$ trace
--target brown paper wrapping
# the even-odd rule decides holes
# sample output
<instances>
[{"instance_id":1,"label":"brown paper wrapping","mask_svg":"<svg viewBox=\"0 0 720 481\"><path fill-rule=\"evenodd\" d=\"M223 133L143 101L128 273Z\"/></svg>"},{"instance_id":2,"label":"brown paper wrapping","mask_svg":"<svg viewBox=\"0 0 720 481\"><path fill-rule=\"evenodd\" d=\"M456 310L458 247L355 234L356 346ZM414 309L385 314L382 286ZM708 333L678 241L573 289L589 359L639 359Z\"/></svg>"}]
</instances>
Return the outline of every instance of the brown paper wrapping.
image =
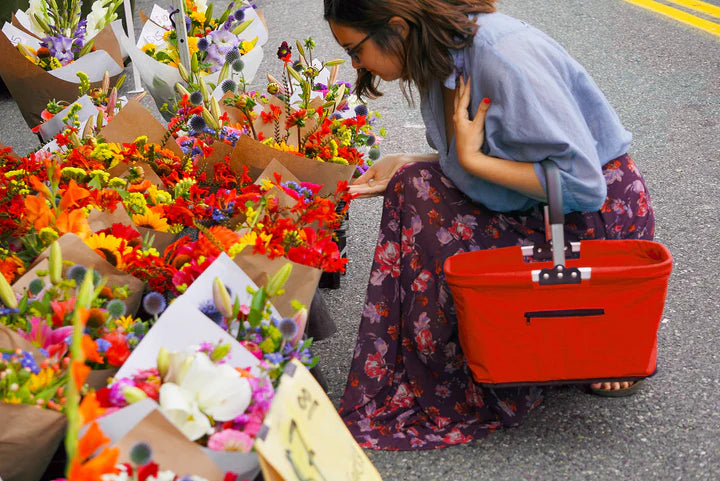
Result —
<instances>
[{"instance_id":1,"label":"brown paper wrapping","mask_svg":"<svg viewBox=\"0 0 720 481\"><path fill-rule=\"evenodd\" d=\"M111 176L123 178L129 171L131 167L140 167L143 171L143 180L148 180L155 186L161 189L165 190L165 183L149 164L142 162L126 163L122 162L108 171Z\"/></svg>"},{"instance_id":2,"label":"brown paper wrapping","mask_svg":"<svg viewBox=\"0 0 720 481\"><path fill-rule=\"evenodd\" d=\"M263 172L273 159L277 160L301 181L323 185L319 193L322 196L330 195L335 192L339 181L348 181L352 178L356 165L346 165L322 162L280 151L265 145L246 136L241 136L233 152L230 161L230 167L236 172L241 172L243 164L248 167L249 174L252 178L256 178Z\"/></svg>"},{"instance_id":3,"label":"brown paper wrapping","mask_svg":"<svg viewBox=\"0 0 720 481\"><path fill-rule=\"evenodd\" d=\"M40 357L44 358L33 344L19 335L9 327L2 324L0 324L0 348L10 350L14 350L18 348L32 353L34 357Z\"/></svg>"},{"instance_id":4,"label":"brown paper wrapping","mask_svg":"<svg viewBox=\"0 0 720 481\"><path fill-rule=\"evenodd\" d=\"M40 408L35 406L0 403L0 473L0 477L5 481L39 481L46 469L64 435L66 420L64 415L55 411Z\"/></svg>"},{"instance_id":5,"label":"brown paper wrapping","mask_svg":"<svg viewBox=\"0 0 720 481\"><path fill-rule=\"evenodd\" d=\"M132 143L140 136L146 136L149 142L153 143L162 144L163 139L167 130L151 113L136 100L130 100L110 122L100 131L99 135L109 142L121 143ZM170 138L164 146L180 157L184 157L182 151L174 139Z\"/></svg>"},{"instance_id":6,"label":"brown paper wrapping","mask_svg":"<svg viewBox=\"0 0 720 481\"><path fill-rule=\"evenodd\" d=\"M282 317L291 317L295 312L291 304L293 299L299 301L309 309L319 282L322 271L311 267L295 263L283 257L272 260L261 254L255 254L248 248L235 256L234 261L258 286L266 285L269 277L276 272L287 262L292 262L292 271L289 278L284 287L285 293L272 302Z\"/></svg>"},{"instance_id":7,"label":"brown paper wrapping","mask_svg":"<svg viewBox=\"0 0 720 481\"><path fill-rule=\"evenodd\" d=\"M87 377L86 382L89 388L95 391L107 386L108 379L113 377L118 372L118 368L110 368L106 369L99 369L90 371Z\"/></svg>"},{"instance_id":8,"label":"brown paper wrapping","mask_svg":"<svg viewBox=\"0 0 720 481\"><path fill-rule=\"evenodd\" d=\"M139 441L147 442L152 447L153 455L153 462L157 463L162 470L171 470L180 478L187 475L195 475L203 477L210 481L223 481L223 474L211 459L203 453L200 447L188 439L157 410L153 410L121 439L116 445L121 451L119 463L130 462L129 455L132 446Z\"/></svg>"},{"instance_id":9,"label":"brown paper wrapping","mask_svg":"<svg viewBox=\"0 0 720 481\"><path fill-rule=\"evenodd\" d=\"M145 286L144 282L114 267L104 259L91 248L85 244L83 240L74 234L65 234L58 239L61 249L63 261L67 260L77 264L81 264L88 268L96 269L102 276L107 278L108 286L122 286L127 285L130 291L129 297L124 301L129 315L134 315L137 311L141 301ZM17 294L24 294L24 290L28 287L31 281L38 277L36 273L39 270L47 270L50 247L40 254L26 273L11 286ZM67 267L63 266L65 272Z\"/></svg>"},{"instance_id":10,"label":"brown paper wrapping","mask_svg":"<svg viewBox=\"0 0 720 481\"><path fill-rule=\"evenodd\" d=\"M19 157L13 150L8 154L12 157L19 159ZM0 149L5 149L3 148L9 147L4 144L0 142ZM12 148L12 147L9 148L13 149Z\"/></svg>"},{"instance_id":11,"label":"brown paper wrapping","mask_svg":"<svg viewBox=\"0 0 720 481\"><path fill-rule=\"evenodd\" d=\"M68 82L55 77L25 58L12 44L5 35L0 34L0 75L16 103L28 126L32 128L42 122L40 115L50 99L62 100L72 103L78 98L78 90L79 82ZM107 53L117 61L119 56L118 65L123 65L118 43L109 24L97 35L96 40L97 49L102 50L99 45L103 45L110 49ZM112 35L117 51L113 51L112 42L106 35ZM92 88L100 87L103 81L91 83ZM118 76L111 79L112 84L117 80Z\"/></svg>"},{"instance_id":12,"label":"brown paper wrapping","mask_svg":"<svg viewBox=\"0 0 720 481\"><path fill-rule=\"evenodd\" d=\"M217 141L210 146L213 148L213 152L207 157L199 161L198 170L199 173L205 172L208 176L209 179L212 179L214 167L217 163L221 163L226 157L230 158L234 149L233 146L220 141Z\"/></svg>"}]
</instances>

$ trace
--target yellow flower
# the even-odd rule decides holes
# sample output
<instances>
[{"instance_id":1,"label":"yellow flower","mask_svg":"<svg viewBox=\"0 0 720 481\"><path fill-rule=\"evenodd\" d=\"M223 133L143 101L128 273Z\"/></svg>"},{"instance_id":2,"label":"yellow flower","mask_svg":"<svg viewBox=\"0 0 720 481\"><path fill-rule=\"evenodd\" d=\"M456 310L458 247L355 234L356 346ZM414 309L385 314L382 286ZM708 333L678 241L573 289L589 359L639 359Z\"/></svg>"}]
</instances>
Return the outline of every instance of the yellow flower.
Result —
<instances>
[{"instance_id":1,"label":"yellow flower","mask_svg":"<svg viewBox=\"0 0 720 481\"><path fill-rule=\"evenodd\" d=\"M228 254L232 259L238 254L246 247L255 245L258 237L257 233L251 231L242 237L239 242L235 244L229 249Z\"/></svg>"},{"instance_id":2,"label":"yellow flower","mask_svg":"<svg viewBox=\"0 0 720 481\"><path fill-rule=\"evenodd\" d=\"M188 37L188 43L189 51L191 56L195 53L199 51L198 43L199 39L198 37Z\"/></svg>"},{"instance_id":3,"label":"yellow flower","mask_svg":"<svg viewBox=\"0 0 720 481\"><path fill-rule=\"evenodd\" d=\"M31 392L37 392L43 389L51 384L54 378L54 371L50 368L46 368L41 370L38 374L31 374L30 376L29 387Z\"/></svg>"},{"instance_id":4,"label":"yellow flower","mask_svg":"<svg viewBox=\"0 0 720 481\"><path fill-rule=\"evenodd\" d=\"M149 43L144 45L141 49L143 52L151 56L154 54L157 49L157 45L156 45L152 43Z\"/></svg>"},{"instance_id":5,"label":"yellow flower","mask_svg":"<svg viewBox=\"0 0 720 481\"><path fill-rule=\"evenodd\" d=\"M195 21L199 23L203 23L204 24L206 20L206 15L202 12L197 11L193 11L193 12L189 14L190 18ZM190 40L190 38L187 39Z\"/></svg>"},{"instance_id":6,"label":"yellow flower","mask_svg":"<svg viewBox=\"0 0 720 481\"><path fill-rule=\"evenodd\" d=\"M134 324L135 320L132 316L127 315L122 317L115 320L115 323L117 326L122 328L124 332L128 332L131 326Z\"/></svg>"},{"instance_id":7,"label":"yellow flower","mask_svg":"<svg viewBox=\"0 0 720 481\"><path fill-rule=\"evenodd\" d=\"M168 232L170 226L167 222L167 219L152 211L148 210L145 214L133 214L132 219L136 226L149 228L163 232Z\"/></svg>"},{"instance_id":8,"label":"yellow flower","mask_svg":"<svg viewBox=\"0 0 720 481\"><path fill-rule=\"evenodd\" d=\"M122 239L103 233L98 233L92 235L85 239L86 244L93 249L111 264L117 267L121 265L122 255L120 248L122 243Z\"/></svg>"},{"instance_id":9,"label":"yellow flower","mask_svg":"<svg viewBox=\"0 0 720 481\"><path fill-rule=\"evenodd\" d=\"M299 151L297 146L290 145L286 144L284 141L279 144L272 144L271 146L276 149L285 152L297 152ZM274 139L268 139L272 141Z\"/></svg>"},{"instance_id":10,"label":"yellow flower","mask_svg":"<svg viewBox=\"0 0 720 481\"><path fill-rule=\"evenodd\" d=\"M9 396L11 397L4 398L2 401L8 404L20 404L22 403L22 399L19 398L14 396Z\"/></svg>"}]
</instances>

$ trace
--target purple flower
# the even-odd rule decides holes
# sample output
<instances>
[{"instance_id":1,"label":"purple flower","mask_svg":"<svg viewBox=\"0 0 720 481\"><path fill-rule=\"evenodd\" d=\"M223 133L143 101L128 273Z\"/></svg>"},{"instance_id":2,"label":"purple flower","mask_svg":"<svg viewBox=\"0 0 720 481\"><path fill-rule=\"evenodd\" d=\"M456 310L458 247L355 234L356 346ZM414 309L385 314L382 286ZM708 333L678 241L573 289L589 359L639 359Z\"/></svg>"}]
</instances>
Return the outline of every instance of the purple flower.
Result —
<instances>
[{"instance_id":1,"label":"purple flower","mask_svg":"<svg viewBox=\"0 0 720 481\"><path fill-rule=\"evenodd\" d=\"M101 338L96 340L98 351L99 353L103 353L107 351L111 346L111 343L106 340Z\"/></svg>"},{"instance_id":2,"label":"purple flower","mask_svg":"<svg viewBox=\"0 0 720 481\"><path fill-rule=\"evenodd\" d=\"M60 35L56 36L48 36L43 39L41 45L49 49L52 56L58 59L62 65L67 65L75 59L75 54L73 48L77 41L81 45L83 41L67 37Z\"/></svg>"},{"instance_id":3,"label":"purple flower","mask_svg":"<svg viewBox=\"0 0 720 481\"><path fill-rule=\"evenodd\" d=\"M132 379L126 378L122 378L116 382L110 387L108 401L114 406L119 407L123 407L127 405L127 402L123 393L123 389L125 386L132 387L136 387L135 383Z\"/></svg>"}]
</instances>

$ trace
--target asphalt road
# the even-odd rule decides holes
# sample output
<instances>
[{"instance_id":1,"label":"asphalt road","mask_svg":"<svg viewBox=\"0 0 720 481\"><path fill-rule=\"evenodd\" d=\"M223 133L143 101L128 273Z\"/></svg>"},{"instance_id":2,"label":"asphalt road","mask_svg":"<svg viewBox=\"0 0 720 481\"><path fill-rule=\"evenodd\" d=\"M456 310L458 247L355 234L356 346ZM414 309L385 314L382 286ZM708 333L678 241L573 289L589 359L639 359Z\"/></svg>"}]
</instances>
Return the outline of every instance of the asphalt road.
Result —
<instances>
[{"instance_id":1,"label":"asphalt road","mask_svg":"<svg viewBox=\"0 0 720 481\"><path fill-rule=\"evenodd\" d=\"M572 479L701 480L720 479L720 373L718 361L720 343L717 241L720 237L720 39L620 0L541 2L529 0L501 0L500 10L541 28L561 43L590 71L634 136L631 154L645 175L657 213L657 240L666 244L676 259L660 334L659 370L639 395L616 401L588 395L575 388L551 389L541 407L518 428L501 431L468 445L432 452L367 452L385 480L549 480ZM329 396L336 404L342 394L354 344L381 213L381 199L357 200L351 208L348 237L350 265L339 290L323 290L323 295L340 329L337 335L316 344L329 385ZM316 53L326 58L343 56L322 19L322 2L315 0L259 0L271 33L260 72L279 73L280 65L273 54L279 42L313 37L317 43ZM382 112L389 134L382 147L385 152L428 152L418 108L408 106L396 85L384 85L386 95L370 105ZM24 153L36 145L11 99L0 97L0 140ZM350 81L355 77L350 68L343 66L340 78ZM149 12L152 0L138 0L138 6Z\"/></svg>"}]
</instances>

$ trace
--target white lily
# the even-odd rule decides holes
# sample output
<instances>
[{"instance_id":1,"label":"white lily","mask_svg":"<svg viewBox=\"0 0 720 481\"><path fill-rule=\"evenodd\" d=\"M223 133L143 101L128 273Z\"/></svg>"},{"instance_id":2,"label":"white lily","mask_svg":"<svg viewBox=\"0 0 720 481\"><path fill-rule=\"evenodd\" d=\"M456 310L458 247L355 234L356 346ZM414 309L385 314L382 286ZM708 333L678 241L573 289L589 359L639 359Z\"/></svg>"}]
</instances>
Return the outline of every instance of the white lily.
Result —
<instances>
[{"instance_id":1,"label":"white lily","mask_svg":"<svg viewBox=\"0 0 720 481\"><path fill-rule=\"evenodd\" d=\"M160 390L160 406L174 424L191 440L195 440L208 433L211 427L211 419L220 422L229 421L244 413L251 401L251 387L248 381L229 365L215 365L205 353L197 353L191 356L183 355L170 357L170 370L173 374L171 383L168 375Z\"/></svg>"},{"instance_id":2,"label":"white lily","mask_svg":"<svg viewBox=\"0 0 720 481\"><path fill-rule=\"evenodd\" d=\"M211 432L211 423L207 416L201 412L196 401L193 397L192 393L173 383L164 383L161 387L159 393L159 399L161 408L163 412L178 429L188 438L193 441L198 439Z\"/></svg>"}]
</instances>

